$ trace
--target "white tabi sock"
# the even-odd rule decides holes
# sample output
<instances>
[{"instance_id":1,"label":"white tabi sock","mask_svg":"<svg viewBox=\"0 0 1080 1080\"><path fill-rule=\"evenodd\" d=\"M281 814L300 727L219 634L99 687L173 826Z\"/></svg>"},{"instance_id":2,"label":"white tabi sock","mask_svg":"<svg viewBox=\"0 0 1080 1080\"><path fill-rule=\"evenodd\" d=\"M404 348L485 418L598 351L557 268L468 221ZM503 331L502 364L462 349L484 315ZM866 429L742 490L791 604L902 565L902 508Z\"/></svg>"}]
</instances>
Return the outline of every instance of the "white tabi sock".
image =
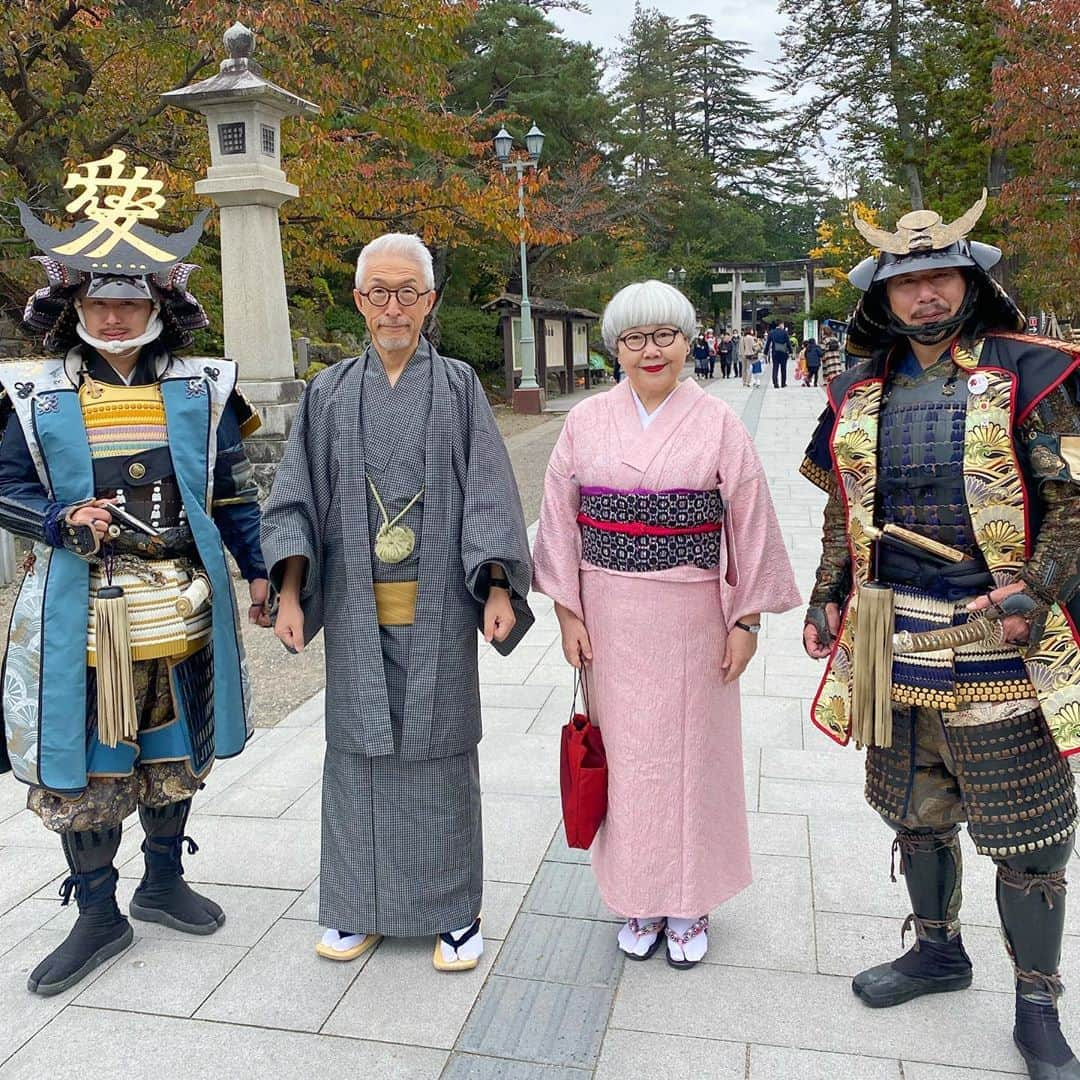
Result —
<instances>
[{"instance_id":1,"label":"white tabi sock","mask_svg":"<svg viewBox=\"0 0 1080 1080\"><path fill-rule=\"evenodd\" d=\"M439 942L442 960L447 963L451 963L455 961L478 960L482 955L484 948L482 933L479 929L466 941L462 942L457 949L450 945L440 936ZM456 940L460 939L475 924L471 923L464 928L451 932L451 936Z\"/></svg>"},{"instance_id":2,"label":"white tabi sock","mask_svg":"<svg viewBox=\"0 0 1080 1080\"><path fill-rule=\"evenodd\" d=\"M339 952L347 952L360 944L365 938L366 934L350 934L334 929L327 929L324 934L322 940L322 945L329 949Z\"/></svg>"},{"instance_id":3,"label":"white tabi sock","mask_svg":"<svg viewBox=\"0 0 1080 1080\"><path fill-rule=\"evenodd\" d=\"M669 954L673 960L700 961L706 953L708 946L707 936L708 926L708 916L697 919L667 917L667 943Z\"/></svg>"},{"instance_id":4,"label":"white tabi sock","mask_svg":"<svg viewBox=\"0 0 1080 1080\"><path fill-rule=\"evenodd\" d=\"M620 930L618 936L618 945L621 950L631 955L644 957L655 941L657 937L663 930L663 916L634 918L629 919Z\"/></svg>"}]
</instances>

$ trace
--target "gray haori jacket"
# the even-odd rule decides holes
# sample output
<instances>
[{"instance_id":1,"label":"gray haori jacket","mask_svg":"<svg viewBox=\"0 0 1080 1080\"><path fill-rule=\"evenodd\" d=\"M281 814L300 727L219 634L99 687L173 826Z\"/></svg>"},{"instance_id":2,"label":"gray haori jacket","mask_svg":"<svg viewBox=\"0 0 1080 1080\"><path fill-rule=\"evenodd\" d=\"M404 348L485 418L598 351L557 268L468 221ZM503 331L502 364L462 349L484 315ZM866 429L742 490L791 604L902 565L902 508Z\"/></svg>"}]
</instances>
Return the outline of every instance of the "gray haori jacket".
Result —
<instances>
[{"instance_id":1,"label":"gray haori jacket","mask_svg":"<svg viewBox=\"0 0 1080 1080\"><path fill-rule=\"evenodd\" d=\"M471 750L481 738L477 643L478 612L486 596L485 563L502 563L515 595L525 597L531 580L531 564L523 512L509 458L478 377L468 364L442 357L423 339L419 348L429 353L432 372L432 400L425 445L425 485L415 621L412 628L400 756L410 762L445 757ZM367 505L364 442L360 428L363 357L339 362L316 376L304 395L263 514L262 545L272 584L279 587L288 556L305 556L309 563L301 594L307 642L326 627L326 739L338 751L374 757L396 753L374 597ZM381 362L372 350L368 361Z\"/></svg>"}]
</instances>

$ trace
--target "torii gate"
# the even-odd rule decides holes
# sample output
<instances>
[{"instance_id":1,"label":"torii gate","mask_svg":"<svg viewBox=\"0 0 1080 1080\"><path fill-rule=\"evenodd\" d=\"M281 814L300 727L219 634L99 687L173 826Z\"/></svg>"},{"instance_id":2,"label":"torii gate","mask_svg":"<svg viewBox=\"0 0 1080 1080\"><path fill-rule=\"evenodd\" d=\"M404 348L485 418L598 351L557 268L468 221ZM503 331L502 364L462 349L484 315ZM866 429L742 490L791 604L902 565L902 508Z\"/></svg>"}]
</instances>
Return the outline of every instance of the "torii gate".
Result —
<instances>
[{"instance_id":1,"label":"torii gate","mask_svg":"<svg viewBox=\"0 0 1080 1080\"><path fill-rule=\"evenodd\" d=\"M816 290L829 288L835 281L817 273L817 268L822 265L821 260L807 258L792 260L727 263L713 264L713 274L731 274L731 281L712 285L713 294L732 293L731 327L741 332L743 320L743 297L745 293L759 294L803 294L805 311L809 311L814 301ZM746 275L764 275L764 280L746 280Z\"/></svg>"}]
</instances>

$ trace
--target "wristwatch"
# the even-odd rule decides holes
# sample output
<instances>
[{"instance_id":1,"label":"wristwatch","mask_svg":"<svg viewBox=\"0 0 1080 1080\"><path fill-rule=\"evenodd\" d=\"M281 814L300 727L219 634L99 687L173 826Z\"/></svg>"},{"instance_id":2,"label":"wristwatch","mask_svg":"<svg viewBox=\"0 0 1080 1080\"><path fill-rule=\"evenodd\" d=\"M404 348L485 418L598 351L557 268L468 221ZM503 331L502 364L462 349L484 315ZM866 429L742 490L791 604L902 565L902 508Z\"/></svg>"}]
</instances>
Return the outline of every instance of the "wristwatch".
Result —
<instances>
[{"instance_id":1,"label":"wristwatch","mask_svg":"<svg viewBox=\"0 0 1080 1080\"><path fill-rule=\"evenodd\" d=\"M756 635L761 631L761 624L749 624L745 623L740 620L736 620L735 626L751 634Z\"/></svg>"}]
</instances>

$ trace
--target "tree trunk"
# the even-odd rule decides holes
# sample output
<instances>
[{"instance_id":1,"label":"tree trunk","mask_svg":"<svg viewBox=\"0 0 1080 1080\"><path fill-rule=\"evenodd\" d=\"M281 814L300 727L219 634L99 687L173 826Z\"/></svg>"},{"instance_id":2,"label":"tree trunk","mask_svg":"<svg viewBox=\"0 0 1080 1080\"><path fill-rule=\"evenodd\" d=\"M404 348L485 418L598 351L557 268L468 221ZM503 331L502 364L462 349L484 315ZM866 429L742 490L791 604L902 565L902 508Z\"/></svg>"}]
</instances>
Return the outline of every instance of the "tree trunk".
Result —
<instances>
[{"instance_id":1,"label":"tree trunk","mask_svg":"<svg viewBox=\"0 0 1080 1080\"><path fill-rule=\"evenodd\" d=\"M917 159L914 137L913 113L907 95L904 61L901 51L901 37L902 15L900 0L889 0L889 19L886 31L889 60L889 82L890 92L897 119L897 127L904 150L903 172L908 184L912 209L919 210L924 208L923 190Z\"/></svg>"}]
</instances>

